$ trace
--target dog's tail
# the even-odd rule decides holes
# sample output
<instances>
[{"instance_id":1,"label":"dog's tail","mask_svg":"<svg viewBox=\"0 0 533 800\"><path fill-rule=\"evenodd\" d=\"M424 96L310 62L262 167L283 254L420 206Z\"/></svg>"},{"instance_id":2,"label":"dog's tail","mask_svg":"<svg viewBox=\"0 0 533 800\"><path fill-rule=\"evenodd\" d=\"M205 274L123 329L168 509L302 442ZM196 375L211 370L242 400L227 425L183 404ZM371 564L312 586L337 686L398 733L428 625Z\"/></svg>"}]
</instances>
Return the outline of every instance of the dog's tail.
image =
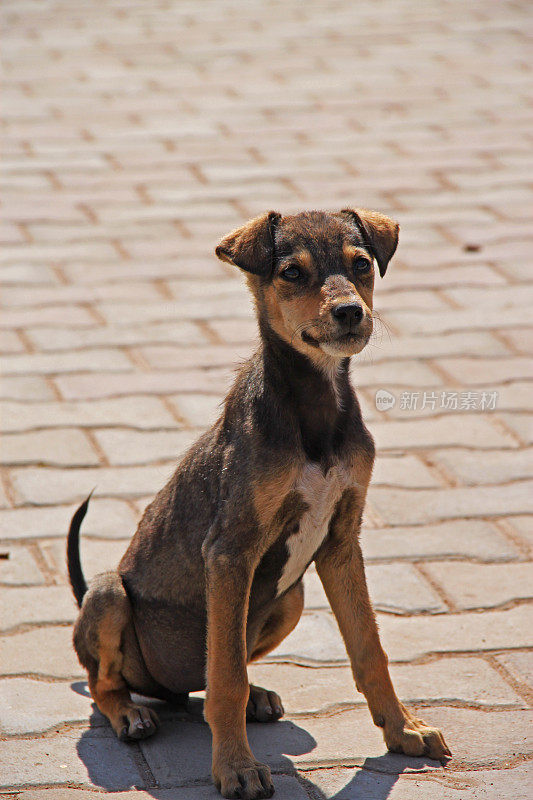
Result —
<instances>
[{"instance_id":1,"label":"dog's tail","mask_svg":"<svg viewBox=\"0 0 533 800\"><path fill-rule=\"evenodd\" d=\"M84 577L80 561L79 544L79 535L81 524L86 514L92 493L92 490L88 497L79 507L72 518L67 539L67 566L70 584L78 606L81 608L83 598L87 591L87 584Z\"/></svg>"}]
</instances>

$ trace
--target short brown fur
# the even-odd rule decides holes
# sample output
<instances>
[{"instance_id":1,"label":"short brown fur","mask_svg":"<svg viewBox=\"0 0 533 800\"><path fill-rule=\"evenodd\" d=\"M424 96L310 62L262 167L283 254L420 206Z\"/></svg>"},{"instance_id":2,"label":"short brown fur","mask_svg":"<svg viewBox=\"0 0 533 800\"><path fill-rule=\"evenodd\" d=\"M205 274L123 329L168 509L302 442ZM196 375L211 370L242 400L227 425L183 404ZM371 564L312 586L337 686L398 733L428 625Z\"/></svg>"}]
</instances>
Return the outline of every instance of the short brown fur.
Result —
<instances>
[{"instance_id":1,"label":"short brown fur","mask_svg":"<svg viewBox=\"0 0 533 800\"><path fill-rule=\"evenodd\" d=\"M95 577L87 591L77 556L77 536L85 508L77 511L69 535L69 572L76 597L83 600L73 640L81 663L87 668L92 695L120 738L139 738L153 734L158 723L150 709L131 702L130 691L183 702L189 692L206 688L205 715L213 733L213 779L224 797L267 798L274 792L269 768L255 761L247 740L245 720L276 721L284 712L277 693L248 684L246 664L268 653L295 627L303 609L302 575L314 560L346 645L357 687L365 694L374 722L381 727L389 750L442 759L450 754L441 733L415 718L399 701L393 689L366 584L358 533L374 459L374 443L364 424L348 372L350 357L365 348L373 329L374 262L383 276L397 245L398 225L378 212L349 209L338 213L310 212L285 217L270 211L227 235L216 249L218 257L243 269L255 302L261 338L259 349L240 370L217 421L186 454L173 477L148 507L117 571Z\"/></svg>"}]
</instances>

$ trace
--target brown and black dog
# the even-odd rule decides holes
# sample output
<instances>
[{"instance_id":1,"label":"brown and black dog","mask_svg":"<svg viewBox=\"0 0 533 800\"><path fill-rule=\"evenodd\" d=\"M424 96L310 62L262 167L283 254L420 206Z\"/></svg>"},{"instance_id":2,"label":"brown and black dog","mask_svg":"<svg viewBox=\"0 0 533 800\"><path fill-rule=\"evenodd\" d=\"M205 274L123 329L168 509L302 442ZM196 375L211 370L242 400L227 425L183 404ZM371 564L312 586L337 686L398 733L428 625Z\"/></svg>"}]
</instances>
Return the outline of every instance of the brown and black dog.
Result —
<instances>
[{"instance_id":1,"label":"brown and black dog","mask_svg":"<svg viewBox=\"0 0 533 800\"><path fill-rule=\"evenodd\" d=\"M68 561L71 584L81 610L74 632L74 648L86 668L92 697L121 739L139 739L155 733L157 722L150 709L132 702L130 689L142 695L169 698L206 688L205 715L213 733L213 779L224 797L263 798L274 793L269 768L255 760L247 741L245 720L273 721L284 714L278 694L249 684L246 664L273 650L296 625L303 609L302 575L313 560L346 644L357 688L365 694L375 724L382 728L389 750L439 759L451 755L440 732L414 717L398 700L393 688L367 588L358 534L374 457L374 443L361 418L360 407L349 381L349 359L364 348L373 330L374 263L383 277L397 246L398 224L378 212L348 209L338 213L310 212L289 216L268 212L226 236L215 250L219 258L243 269L255 302L261 338L259 348L240 370L217 421L186 454L172 478L148 507L117 570L97 576L87 588L79 562L78 537L88 500L76 511L68 536Z\"/></svg>"}]
</instances>

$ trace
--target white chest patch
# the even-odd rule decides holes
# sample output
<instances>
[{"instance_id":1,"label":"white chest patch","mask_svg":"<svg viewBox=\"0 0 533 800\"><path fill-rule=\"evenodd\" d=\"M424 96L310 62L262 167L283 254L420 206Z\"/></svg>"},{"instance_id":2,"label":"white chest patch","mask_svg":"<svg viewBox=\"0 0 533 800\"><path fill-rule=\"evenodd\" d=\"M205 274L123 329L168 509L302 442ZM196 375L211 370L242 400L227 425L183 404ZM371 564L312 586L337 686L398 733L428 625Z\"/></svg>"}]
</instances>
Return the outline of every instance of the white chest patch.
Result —
<instances>
[{"instance_id":1,"label":"white chest patch","mask_svg":"<svg viewBox=\"0 0 533 800\"><path fill-rule=\"evenodd\" d=\"M298 532L289 537L286 543L289 554L277 586L278 597L299 579L324 539L328 531L329 523L337 502L346 488L351 484L347 471L342 466L334 466L324 475L318 464L307 463L301 473L295 489L301 493L309 508L301 519Z\"/></svg>"}]
</instances>

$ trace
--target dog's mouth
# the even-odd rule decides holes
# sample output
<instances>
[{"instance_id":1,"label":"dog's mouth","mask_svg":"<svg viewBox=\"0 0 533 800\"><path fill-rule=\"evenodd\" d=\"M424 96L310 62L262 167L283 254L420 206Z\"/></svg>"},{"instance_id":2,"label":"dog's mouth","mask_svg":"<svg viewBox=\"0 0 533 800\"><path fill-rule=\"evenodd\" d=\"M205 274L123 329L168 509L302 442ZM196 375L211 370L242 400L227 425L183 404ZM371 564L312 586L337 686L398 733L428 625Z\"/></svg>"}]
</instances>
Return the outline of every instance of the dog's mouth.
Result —
<instances>
[{"instance_id":1,"label":"dog's mouth","mask_svg":"<svg viewBox=\"0 0 533 800\"><path fill-rule=\"evenodd\" d=\"M319 348L320 344L319 340L312 336L308 331L304 330L301 335L302 340L306 343L314 347Z\"/></svg>"},{"instance_id":2,"label":"dog's mouth","mask_svg":"<svg viewBox=\"0 0 533 800\"><path fill-rule=\"evenodd\" d=\"M367 343L369 336L367 332L351 330L347 332L334 337L330 336L322 338L318 338L314 336L307 331L302 332L301 337L304 342L312 347L322 349L326 352L331 353L335 352L341 355L354 354L360 351Z\"/></svg>"}]
</instances>

